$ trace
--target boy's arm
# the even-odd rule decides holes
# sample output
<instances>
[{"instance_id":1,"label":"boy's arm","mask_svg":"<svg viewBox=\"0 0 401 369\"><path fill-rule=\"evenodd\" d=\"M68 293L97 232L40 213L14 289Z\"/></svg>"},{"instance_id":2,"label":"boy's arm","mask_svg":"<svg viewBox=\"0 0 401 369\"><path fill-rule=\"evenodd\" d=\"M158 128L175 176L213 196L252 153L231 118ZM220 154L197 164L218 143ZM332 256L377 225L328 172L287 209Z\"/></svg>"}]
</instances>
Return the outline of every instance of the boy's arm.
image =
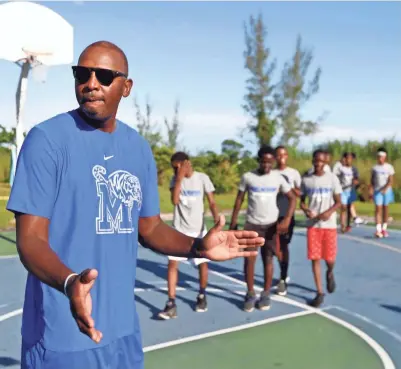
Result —
<instances>
[{"instance_id":1,"label":"boy's arm","mask_svg":"<svg viewBox=\"0 0 401 369\"><path fill-rule=\"evenodd\" d=\"M332 215L335 212L341 207L341 196L342 190L340 182L336 176L333 176L333 194L334 204L328 209L322 213L318 215L318 219L323 221L327 221Z\"/></svg>"},{"instance_id":2,"label":"boy's arm","mask_svg":"<svg viewBox=\"0 0 401 369\"><path fill-rule=\"evenodd\" d=\"M203 176L203 185L204 191L206 194L208 201L210 210L214 219L214 222L217 223L219 222L219 216L216 201L215 203L214 191L215 193L215 188L209 176L205 174Z\"/></svg>"},{"instance_id":3,"label":"boy's arm","mask_svg":"<svg viewBox=\"0 0 401 369\"><path fill-rule=\"evenodd\" d=\"M244 201L245 193L244 191L239 190L236 198L232 214L230 225L230 230L232 230L236 229L238 220L238 216L243 202Z\"/></svg>"},{"instance_id":4,"label":"boy's arm","mask_svg":"<svg viewBox=\"0 0 401 369\"><path fill-rule=\"evenodd\" d=\"M391 165L390 174L387 181L386 185L382 188L381 192L384 193L390 188L391 188L393 184L394 170L392 166Z\"/></svg>"},{"instance_id":5,"label":"boy's arm","mask_svg":"<svg viewBox=\"0 0 401 369\"><path fill-rule=\"evenodd\" d=\"M219 221L219 217L217 205L215 201L214 193L213 192L209 192L206 194L208 199L209 207L211 212L215 223L216 223Z\"/></svg>"}]
</instances>

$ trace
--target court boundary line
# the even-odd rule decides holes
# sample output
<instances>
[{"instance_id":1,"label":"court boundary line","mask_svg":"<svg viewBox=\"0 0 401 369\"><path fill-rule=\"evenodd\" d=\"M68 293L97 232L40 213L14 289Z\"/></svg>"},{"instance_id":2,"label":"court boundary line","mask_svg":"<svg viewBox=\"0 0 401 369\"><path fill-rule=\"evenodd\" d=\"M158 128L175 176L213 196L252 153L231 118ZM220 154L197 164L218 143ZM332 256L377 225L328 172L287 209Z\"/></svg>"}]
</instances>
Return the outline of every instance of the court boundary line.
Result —
<instances>
[{"instance_id":1,"label":"court boundary line","mask_svg":"<svg viewBox=\"0 0 401 369\"><path fill-rule=\"evenodd\" d=\"M338 234L338 238L339 237L353 241L354 241L361 244L370 245L374 246L401 254L401 249L395 247L381 242L369 239L367 239L357 236L348 235L342 234ZM306 229L298 229L294 234L294 235L298 235L306 233Z\"/></svg>"},{"instance_id":2,"label":"court boundary line","mask_svg":"<svg viewBox=\"0 0 401 369\"><path fill-rule=\"evenodd\" d=\"M337 305L332 305L322 309L323 310L325 311L330 310L337 310L363 321L386 333L396 340L401 343L401 335L398 334L387 327L365 316L355 312Z\"/></svg>"},{"instance_id":3,"label":"court boundary line","mask_svg":"<svg viewBox=\"0 0 401 369\"><path fill-rule=\"evenodd\" d=\"M214 293L233 293L242 296L244 296L246 292L245 290L230 290L228 291L224 289L212 288L208 288L207 291ZM151 288L135 288L134 293L154 292L158 292L167 291L168 287L156 287ZM4 314L0 316L0 322L1 322L16 316L22 314L23 310L24 309L20 308ZM180 287L176 286L177 291L185 292L186 291L193 292L197 292L199 288L193 287L194 288ZM229 287L238 287L238 284L224 284L224 286ZM0 309L10 305L11 304L5 304L0 305Z\"/></svg>"},{"instance_id":4,"label":"court boundary line","mask_svg":"<svg viewBox=\"0 0 401 369\"><path fill-rule=\"evenodd\" d=\"M14 310L8 313L4 314L0 316L0 322L4 321L18 315L22 314L23 310L21 307L20 309Z\"/></svg>"},{"instance_id":5,"label":"court boundary line","mask_svg":"<svg viewBox=\"0 0 401 369\"><path fill-rule=\"evenodd\" d=\"M221 335L235 332L252 328L259 326L268 324L280 321L299 317L314 314L316 311L310 311L304 310L298 312L286 314L257 321L249 323L237 325L237 326L226 328L204 333L186 337L175 340L165 342L145 347L143 350L145 352L149 352L182 344L200 340Z\"/></svg>"},{"instance_id":6,"label":"court boundary line","mask_svg":"<svg viewBox=\"0 0 401 369\"><path fill-rule=\"evenodd\" d=\"M346 328L358 336L368 344L376 353L379 357L382 362L384 369L396 369L395 365L387 352L380 344L367 334L360 329L345 321L321 310L322 309L317 309L310 306L287 297L276 295L272 295L271 299L276 301L303 308L307 311L311 311L332 321ZM242 285L246 285L246 283L242 281L232 277L227 276L219 272L212 270L209 267L209 272L220 277ZM255 290L261 291L263 290L260 286L255 286Z\"/></svg>"}]
</instances>

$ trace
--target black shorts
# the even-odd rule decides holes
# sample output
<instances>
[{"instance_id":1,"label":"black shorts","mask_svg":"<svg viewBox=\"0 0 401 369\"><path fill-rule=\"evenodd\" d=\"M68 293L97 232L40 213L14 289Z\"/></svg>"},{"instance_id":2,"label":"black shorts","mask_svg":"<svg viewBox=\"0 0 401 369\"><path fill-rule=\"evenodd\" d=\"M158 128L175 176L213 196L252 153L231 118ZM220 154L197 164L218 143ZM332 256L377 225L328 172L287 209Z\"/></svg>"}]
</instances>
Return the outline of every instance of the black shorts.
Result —
<instances>
[{"instance_id":1,"label":"black shorts","mask_svg":"<svg viewBox=\"0 0 401 369\"><path fill-rule=\"evenodd\" d=\"M291 220L287 233L279 236L280 240L280 245L285 244L290 244L292 239L295 225L295 217L292 217ZM285 217L279 217L278 222L281 222L284 218Z\"/></svg>"},{"instance_id":2,"label":"black shorts","mask_svg":"<svg viewBox=\"0 0 401 369\"><path fill-rule=\"evenodd\" d=\"M277 227L277 223L270 224L266 225L259 225L253 224L246 222L243 230L248 230L257 232L259 236L265 238L265 243L261 250L263 255L270 256L277 255L278 240ZM250 251L257 250L254 247L250 247L245 250Z\"/></svg>"}]
</instances>

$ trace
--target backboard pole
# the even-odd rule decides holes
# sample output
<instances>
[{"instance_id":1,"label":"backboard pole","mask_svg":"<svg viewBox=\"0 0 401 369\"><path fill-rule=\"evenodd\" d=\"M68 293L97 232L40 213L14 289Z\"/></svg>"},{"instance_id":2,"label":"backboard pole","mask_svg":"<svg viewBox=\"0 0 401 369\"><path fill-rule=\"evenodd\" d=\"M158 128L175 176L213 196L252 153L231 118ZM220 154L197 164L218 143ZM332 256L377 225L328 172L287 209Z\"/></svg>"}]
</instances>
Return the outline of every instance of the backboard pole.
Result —
<instances>
[{"instance_id":1,"label":"backboard pole","mask_svg":"<svg viewBox=\"0 0 401 369\"><path fill-rule=\"evenodd\" d=\"M29 72L31 67L29 59L28 59L21 65L21 72L17 90L16 95L16 153L17 159L24 140L24 131L23 120L22 118L25 105L27 89L28 77Z\"/></svg>"}]
</instances>

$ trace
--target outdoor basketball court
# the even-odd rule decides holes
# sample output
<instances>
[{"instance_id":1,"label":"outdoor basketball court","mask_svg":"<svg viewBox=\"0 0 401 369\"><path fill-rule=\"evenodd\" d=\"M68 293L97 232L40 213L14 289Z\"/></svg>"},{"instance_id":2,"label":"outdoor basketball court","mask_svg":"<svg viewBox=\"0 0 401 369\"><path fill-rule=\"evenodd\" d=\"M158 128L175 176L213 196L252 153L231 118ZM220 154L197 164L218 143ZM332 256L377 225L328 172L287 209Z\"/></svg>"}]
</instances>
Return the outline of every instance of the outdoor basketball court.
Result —
<instances>
[{"instance_id":1,"label":"outdoor basketball court","mask_svg":"<svg viewBox=\"0 0 401 369\"><path fill-rule=\"evenodd\" d=\"M298 229L293 239L289 289L286 297L275 296L270 311L246 313L242 311L242 303L245 290L242 274L242 260L211 264L207 313L194 313L194 308L198 285L196 269L190 263L182 263L180 270L180 281L177 293L178 319L160 321L156 315L166 302L166 258L143 248L139 251L136 288L137 304L146 355L146 368L185 369L232 369L256 366L265 368L296 369L383 369L401 368L401 289L401 232L392 231L388 239L377 240L372 237L373 228L361 227L356 229L349 235L339 236L339 253L336 274L338 289L333 295L328 295L322 309L312 309L304 303L314 296L314 285L310 265L306 258L304 229ZM19 368L21 311L24 292L25 272L17 258L2 258L0 264L0 367ZM262 284L262 268L259 260L256 280L258 285Z\"/></svg>"}]
</instances>

